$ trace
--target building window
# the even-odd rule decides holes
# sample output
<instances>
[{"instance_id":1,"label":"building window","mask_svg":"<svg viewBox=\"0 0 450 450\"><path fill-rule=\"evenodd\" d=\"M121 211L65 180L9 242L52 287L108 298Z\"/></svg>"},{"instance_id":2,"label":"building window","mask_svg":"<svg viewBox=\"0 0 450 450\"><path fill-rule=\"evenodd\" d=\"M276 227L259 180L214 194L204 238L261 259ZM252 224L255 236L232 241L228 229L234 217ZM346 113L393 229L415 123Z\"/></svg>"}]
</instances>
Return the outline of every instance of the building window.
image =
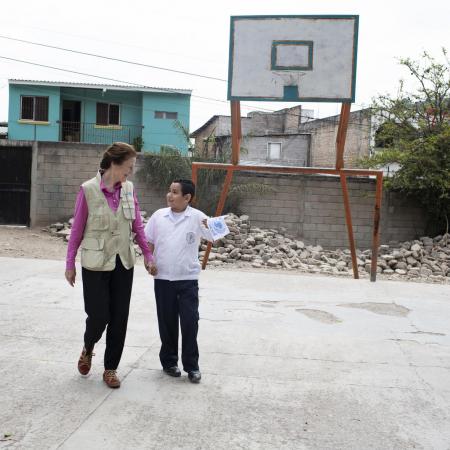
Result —
<instances>
[{"instance_id":1,"label":"building window","mask_svg":"<svg viewBox=\"0 0 450 450\"><path fill-rule=\"evenodd\" d=\"M104 126L113 125L120 125L120 105L118 104L101 103L97 103L96 120L96 125L106 125Z\"/></svg>"},{"instance_id":2,"label":"building window","mask_svg":"<svg viewBox=\"0 0 450 450\"><path fill-rule=\"evenodd\" d=\"M281 159L282 143L277 143L269 142L268 145L268 159L271 160Z\"/></svg>"},{"instance_id":3,"label":"building window","mask_svg":"<svg viewBox=\"0 0 450 450\"><path fill-rule=\"evenodd\" d=\"M21 96L21 114L20 119L25 120L39 121L48 122L49 97L37 96Z\"/></svg>"},{"instance_id":4,"label":"building window","mask_svg":"<svg viewBox=\"0 0 450 450\"><path fill-rule=\"evenodd\" d=\"M155 111L154 118L157 119L168 119L175 120L178 118L178 114L177 112L159 111Z\"/></svg>"}]
</instances>

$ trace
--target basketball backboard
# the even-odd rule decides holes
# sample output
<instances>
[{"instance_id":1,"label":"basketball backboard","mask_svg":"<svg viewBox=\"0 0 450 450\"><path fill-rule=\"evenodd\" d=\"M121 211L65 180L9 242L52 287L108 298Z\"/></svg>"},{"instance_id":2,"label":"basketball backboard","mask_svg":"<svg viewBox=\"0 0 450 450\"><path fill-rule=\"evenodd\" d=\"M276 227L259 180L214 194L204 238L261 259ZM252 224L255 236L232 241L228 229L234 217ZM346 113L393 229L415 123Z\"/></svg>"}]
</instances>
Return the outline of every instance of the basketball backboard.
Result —
<instances>
[{"instance_id":1,"label":"basketball backboard","mask_svg":"<svg viewBox=\"0 0 450 450\"><path fill-rule=\"evenodd\" d=\"M232 16L230 30L230 49L228 91L228 100L330 102L353 102L355 98L356 65L358 26L358 16L354 15L344 16Z\"/></svg>"}]
</instances>

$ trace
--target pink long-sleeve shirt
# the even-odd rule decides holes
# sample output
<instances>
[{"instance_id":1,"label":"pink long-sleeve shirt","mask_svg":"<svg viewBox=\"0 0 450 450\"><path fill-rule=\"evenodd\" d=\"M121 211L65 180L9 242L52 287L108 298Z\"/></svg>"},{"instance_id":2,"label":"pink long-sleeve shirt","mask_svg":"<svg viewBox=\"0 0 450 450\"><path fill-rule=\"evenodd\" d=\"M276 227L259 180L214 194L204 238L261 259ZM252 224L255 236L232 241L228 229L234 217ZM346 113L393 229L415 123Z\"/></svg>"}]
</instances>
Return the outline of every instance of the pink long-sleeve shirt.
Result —
<instances>
[{"instance_id":1,"label":"pink long-sleeve shirt","mask_svg":"<svg viewBox=\"0 0 450 450\"><path fill-rule=\"evenodd\" d=\"M88 216L88 206L82 186L81 186L76 199L74 217L68 247L66 261L66 270L71 270L75 268L75 261L78 250L82 240ZM132 231L136 234L135 239L142 251L145 259L152 262L153 257L147 243L142 222L138 201L134 190L134 198L136 217L133 221L132 226ZM101 179L100 187L106 199L108 204L112 211L116 212L119 206L120 200L120 195L122 186L120 182L115 184L113 192L109 192Z\"/></svg>"}]
</instances>

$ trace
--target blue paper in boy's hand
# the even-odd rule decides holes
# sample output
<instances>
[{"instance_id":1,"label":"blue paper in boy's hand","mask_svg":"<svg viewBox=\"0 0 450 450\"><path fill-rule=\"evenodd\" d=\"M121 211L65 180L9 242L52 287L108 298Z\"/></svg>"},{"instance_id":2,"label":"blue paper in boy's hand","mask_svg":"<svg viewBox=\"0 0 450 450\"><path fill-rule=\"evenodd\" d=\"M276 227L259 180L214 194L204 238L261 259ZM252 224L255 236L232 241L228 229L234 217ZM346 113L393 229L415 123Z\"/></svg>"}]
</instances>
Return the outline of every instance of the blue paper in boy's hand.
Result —
<instances>
[{"instance_id":1,"label":"blue paper in boy's hand","mask_svg":"<svg viewBox=\"0 0 450 450\"><path fill-rule=\"evenodd\" d=\"M230 233L229 229L225 222L225 217L228 217L226 216L227 215L223 216L208 218L207 221L208 227L214 239L215 240L219 239L225 236Z\"/></svg>"}]
</instances>

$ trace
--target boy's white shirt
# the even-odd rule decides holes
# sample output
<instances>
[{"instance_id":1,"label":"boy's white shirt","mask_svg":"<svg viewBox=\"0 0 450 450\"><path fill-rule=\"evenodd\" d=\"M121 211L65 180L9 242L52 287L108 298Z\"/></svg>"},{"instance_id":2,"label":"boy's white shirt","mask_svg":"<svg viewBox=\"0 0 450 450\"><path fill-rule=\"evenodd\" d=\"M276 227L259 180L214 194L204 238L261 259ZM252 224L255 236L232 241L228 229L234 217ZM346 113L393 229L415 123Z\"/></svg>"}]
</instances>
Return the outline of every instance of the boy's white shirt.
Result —
<instances>
[{"instance_id":1,"label":"boy's white shirt","mask_svg":"<svg viewBox=\"0 0 450 450\"><path fill-rule=\"evenodd\" d=\"M212 234L201 222L208 217L202 212L189 206L183 212L182 217L176 218L170 207L159 209L151 216L144 229L147 240L155 246L153 255L158 272L155 278L173 281L198 279L201 267L198 257L198 251L201 237L213 242Z\"/></svg>"}]
</instances>

